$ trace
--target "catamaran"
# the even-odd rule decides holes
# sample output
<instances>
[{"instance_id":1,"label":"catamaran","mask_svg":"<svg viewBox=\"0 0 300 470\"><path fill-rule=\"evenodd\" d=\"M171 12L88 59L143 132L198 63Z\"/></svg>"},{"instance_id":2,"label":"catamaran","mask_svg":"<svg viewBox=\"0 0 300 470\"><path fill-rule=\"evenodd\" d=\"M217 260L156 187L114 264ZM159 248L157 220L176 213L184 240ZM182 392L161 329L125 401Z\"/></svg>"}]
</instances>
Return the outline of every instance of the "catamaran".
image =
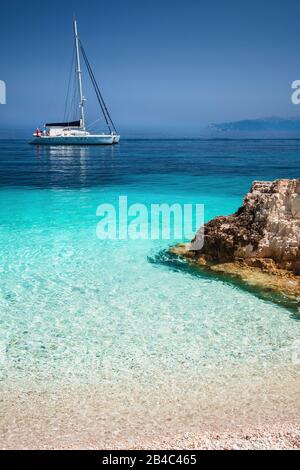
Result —
<instances>
[{"instance_id":1,"label":"catamaran","mask_svg":"<svg viewBox=\"0 0 300 470\"><path fill-rule=\"evenodd\" d=\"M46 123L43 130L37 129L33 135L34 139L29 143L40 145L104 145L117 144L120 138L103 98L82 44L79 38L76 19L74 22L75 51L73 55L72 69L75 64L76 82L74 88L73 105L78 94L80 119L75 120L65 120L65 122ZM108 131L101 134L93 134L88 131L85 122L85 112L84 105L86 100L83 93L82 74L81 67L80 52L83 58L99 103ZM70 80L69 82L66 104L68 99L70 84Z\"/></svg>"}]
</instances>

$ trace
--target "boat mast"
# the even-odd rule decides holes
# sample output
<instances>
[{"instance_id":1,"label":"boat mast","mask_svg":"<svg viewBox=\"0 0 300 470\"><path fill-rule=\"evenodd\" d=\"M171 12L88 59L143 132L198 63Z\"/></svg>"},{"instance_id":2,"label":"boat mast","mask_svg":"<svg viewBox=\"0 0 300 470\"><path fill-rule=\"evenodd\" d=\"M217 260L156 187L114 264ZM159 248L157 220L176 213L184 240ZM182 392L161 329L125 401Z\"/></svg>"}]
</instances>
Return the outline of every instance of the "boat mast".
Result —
<instances>
[{"instance_id":1,"label":"boat mast","mask_svg":"<svg viewBox=\"0 0 300 470\"><path fill-rule=\"evenodd\" d=\"M84 103L85 99L83 95L82 82L81 72L80 61L79 46L79 42L76 19L74 19L74 31L75 39L76 51L77 67L78 81L80 100L79 105L80 111L81 125L83 129L84 131L85 129L84 106Z\"/></svg>"}]
</instances>

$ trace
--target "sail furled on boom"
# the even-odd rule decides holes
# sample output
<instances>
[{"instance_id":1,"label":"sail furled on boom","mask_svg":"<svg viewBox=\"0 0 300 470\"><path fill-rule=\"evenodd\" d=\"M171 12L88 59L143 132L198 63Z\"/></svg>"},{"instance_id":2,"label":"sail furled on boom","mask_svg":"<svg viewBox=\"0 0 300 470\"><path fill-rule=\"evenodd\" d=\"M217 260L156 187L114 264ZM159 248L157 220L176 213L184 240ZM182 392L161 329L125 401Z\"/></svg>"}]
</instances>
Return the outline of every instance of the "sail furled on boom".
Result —
<instances>
[{"instance_id":1,"label":"sail furled on boom","mask_svg":"<svg viewBox=\"0 0 300 470\"><path fill-rule=\"evenodd\" d=\"M96 80L90 64L87 57L81 41L79 39L80 49L87 69L93 86L96 94L96 96L107 125L110 132L111 133L114 131L117 135L117 131L103 98Z\"/></svg>"},{"instance_id":2,"label":"sail furled on boom","mask_svg":"<svg viewBox=\"0 0 300 470\"><path fill-rule=\"evenodd\" d=\"M66 128L70 128L81 127L81 120L78 120L74 121L60 122L48 123L44 125L47 127L53 127Z\"/></svg>"}]
</instances>

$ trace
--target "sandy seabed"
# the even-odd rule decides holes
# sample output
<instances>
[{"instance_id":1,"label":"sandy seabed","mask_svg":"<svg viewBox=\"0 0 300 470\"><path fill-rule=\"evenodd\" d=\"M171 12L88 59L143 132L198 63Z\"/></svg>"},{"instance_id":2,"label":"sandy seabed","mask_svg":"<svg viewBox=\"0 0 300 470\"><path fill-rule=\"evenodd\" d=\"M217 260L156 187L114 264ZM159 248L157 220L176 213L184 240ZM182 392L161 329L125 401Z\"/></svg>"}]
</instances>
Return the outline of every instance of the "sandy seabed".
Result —
<instances>
[{"instance_id":1,"label":"sandy seabed","mask_svg":"<svg viewBox=\"0 0 300 470\"><path fill-rule=\"evenodd\" d=\"M231 371L230 375L214 375L194 377L188 376L180 378L165 374L159 379L143 382L137 377L114 383L66 384L56 380L50 384L14 383L2 382L0 389L1 428L0 445L1 449L300 449L300 390L299 367L280 367L255 373L255 368Z\"/></svg>"}]
</instances>

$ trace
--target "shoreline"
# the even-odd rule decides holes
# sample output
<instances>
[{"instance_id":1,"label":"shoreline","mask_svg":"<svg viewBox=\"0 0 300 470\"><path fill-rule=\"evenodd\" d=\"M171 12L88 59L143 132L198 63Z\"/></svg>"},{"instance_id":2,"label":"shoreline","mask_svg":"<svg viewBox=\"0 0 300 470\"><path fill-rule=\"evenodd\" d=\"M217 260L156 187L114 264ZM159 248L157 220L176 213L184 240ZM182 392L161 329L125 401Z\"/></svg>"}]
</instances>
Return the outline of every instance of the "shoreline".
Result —
<instances>
[{"instance_id":1,"label":"shoreline","mask_svg":"<svg viewBox=\"0 0 300 470\"><path fill-rule=\"evenodd\" d=\"M172 440L158 440L153 442L153 446L149 449L172 450L260 450L295 450L300 448L300 427L299 423L294 423L279 423L264 425L248 429L237 429L236 431L220 432L185 433L184 435L176 437L174 436ZM138 447L136 449L146 450L150 448Z\"/></svg>"},{"instance_id":2,"label":"shoreline","mask_svg":"<svg viewBox=\"0 0 300 470\"><path fill-rule=\"evenodd\" d=\"M123 436L103 442L98 440L93 431L88 432L83 436L78 436L76 430L67 434L63 439L59 438L55 441L44 442L43 436L37 444L36 439L29 439L26 443L21 441L5 442L0 441L0 450L98 450L300 450L300 428L299 419L289 421L263 422L259 425L250 427L240 426L226 430L210 431L203 430L178 433L135 437L134 440L127 436L125 430Z\"/></svg>"},{"instance_id":3,"label":"shoreline","mask_svg":"<svg viewBox=\"0 0 300 470\"><path fill-rule=\"evenodd\" d=\"M116 442L112 445L102 446L97 445L92 438L87 442L75 439L72 444L53 445L27 446L17 445L0 447L0 450L89 450L299 450L300 446L300 425L297 423L278 423L271 425L268 423L267 425L249 429L238 429L235 431L209 433L211 432L190 433L188 432L181 435L175 435L171 437L144 441L142 440L130 446Z\"/></svg>"}]
</instances>

